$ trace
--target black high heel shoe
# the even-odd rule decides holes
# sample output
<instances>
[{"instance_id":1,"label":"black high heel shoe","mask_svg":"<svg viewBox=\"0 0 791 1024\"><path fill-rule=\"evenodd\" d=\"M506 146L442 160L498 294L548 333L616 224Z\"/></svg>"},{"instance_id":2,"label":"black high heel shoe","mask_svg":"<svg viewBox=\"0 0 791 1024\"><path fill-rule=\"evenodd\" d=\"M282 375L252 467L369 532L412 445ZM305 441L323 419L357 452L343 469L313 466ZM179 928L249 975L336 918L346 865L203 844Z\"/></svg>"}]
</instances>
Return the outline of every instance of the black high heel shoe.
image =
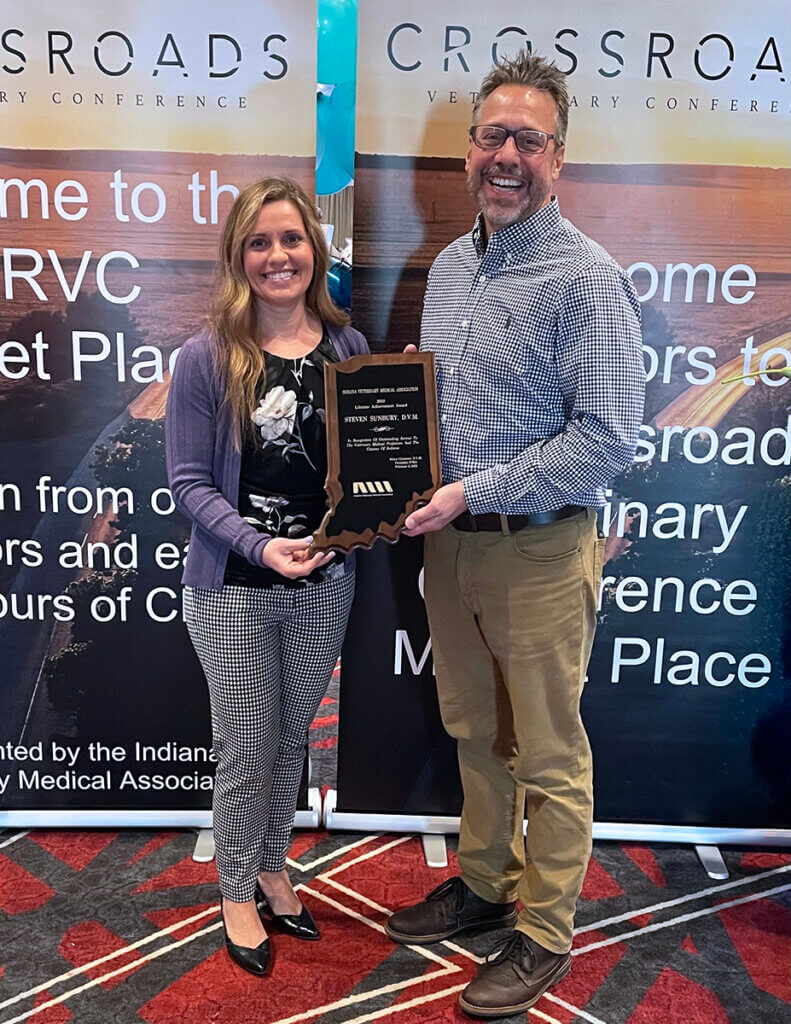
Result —
<instances>
[{"instance_id":1,"label":"black high heel shoe","mask_svg":"<svg viewBox=\"0 0 791 1024\"><path fill-rule=\"evenodd\" d=\"M296 938L309 941L317 941L320 937L320 933L309 910L303 905L299 915L289 915L277 914L272 910L262 889L260 883L256 882L255 897L256 903L261 905L267 917L284 932Z\"/></svg>"},{"instance_id":2,"label":"black high heel shoe","mask_svg":"<svg viewBox=\"0 0 791 1024\"><path fill-rule=\"evenodd\" d=\"M233 962L249 973L259 976L265 976L271 968L272 952L272 945L270 939L266 939L256 947L244 947L231 941L228 934L224 916L223 902L221 899L220 906L226 949Z\"/></svg>"}]
</instances>

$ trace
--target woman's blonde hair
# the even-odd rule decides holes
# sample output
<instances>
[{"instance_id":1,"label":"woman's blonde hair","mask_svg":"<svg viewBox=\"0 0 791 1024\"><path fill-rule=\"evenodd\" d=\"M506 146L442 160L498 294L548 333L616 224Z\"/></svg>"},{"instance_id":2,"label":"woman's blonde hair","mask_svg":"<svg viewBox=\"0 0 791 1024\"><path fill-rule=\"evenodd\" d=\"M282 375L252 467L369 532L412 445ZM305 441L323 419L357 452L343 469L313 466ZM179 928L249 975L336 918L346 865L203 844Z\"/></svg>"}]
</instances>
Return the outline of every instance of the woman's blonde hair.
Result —
<instances>
[{"instance_id":1,"label":"woman's blonde hair","mask_svg":"<svg viewBox=\"0 0 791 1024\"><path fill-rule=\"evenodd\" d=\"M261 208L267 203L286 200L293 203L301 215L313 253L314 264L313 275L305 296L306 307L324 323L343 325L349 322L349 316L332 302L327 285L329 254L316 208L299 184L289 178L269 177L247 186L235 200L226 220L222 233L214 294L209 319L219 354L219 369L225 381L225 405L230 411L234 428L234 440L238 446L251 421L250 417L256 405L256 391L264 366L263 354L258 337L255 305L251 288L243 267L244 242L254 229Z\"/></svg>"}]
</instances>

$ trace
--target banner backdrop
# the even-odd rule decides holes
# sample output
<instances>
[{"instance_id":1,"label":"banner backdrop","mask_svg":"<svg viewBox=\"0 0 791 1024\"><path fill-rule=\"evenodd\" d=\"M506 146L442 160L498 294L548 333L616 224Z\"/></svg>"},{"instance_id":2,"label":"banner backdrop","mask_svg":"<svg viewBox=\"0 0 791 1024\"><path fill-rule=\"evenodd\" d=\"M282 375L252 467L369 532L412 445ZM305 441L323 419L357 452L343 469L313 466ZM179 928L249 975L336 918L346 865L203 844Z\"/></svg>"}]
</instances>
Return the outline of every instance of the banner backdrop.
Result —
<instances>
[{"instance_id":1,"label":"banner backdrop","mask_svg":"<svg viewBox=\"0 0 791 1024\"><path fill-rule=\"evenodd\" d=\"M163 415L171 367L181 344L203 324L221 222L238 188L266 174L287 174L313 192L315 140L316 3L228 2L139 0L123 9L86 1L61 6L4 4L0 39L0 204L4 298L0 310L0 516L0 810L7 811L209 809L213 774L205 683L182 624L180 575L188 529L166 490Z\"/></svg>"},{"instance_id":2,"label":"banner backdrop","mask_svg":"<svg viewBox=\"0 0 791 1024\"><path fill-rule=\"evenodd\" d=\"M711 0L693 5L659 1L646 10L621 2L599 5L564 0L542 8L463 0L436 6L406 0L395 14L374 3L360 9L353 318L375 347L394 350L417 340L427 268L442 247L471 228L476 210L466 191L463 163L475 89L493 61L525 45L550 58L568 75L571 104L566 162L557 187L562 214L608 249L632 276L642 303L648 398L635 467L612 484L601 522L608 538L597 637L582 707L595 752L596 821L788 830L791 738L791 378L762 374L740 383L724 383L737 374L791 366L789 229L791 28L785 2L770 0L749 12L733 0ZM428 781L435 769L439 728L423 608L418 596L418 563L403 553L406 575L389 605L377 603L377 575L363 570L344 662L337 810L458 815L460 794L454 768ZM397 749L388 747L393 722L399 722ZM405 793L395 761L414 783ZM387 748L388 771L374 772ZM431 794L416 809L414 792Z\"/></svg>"}]
</instances>

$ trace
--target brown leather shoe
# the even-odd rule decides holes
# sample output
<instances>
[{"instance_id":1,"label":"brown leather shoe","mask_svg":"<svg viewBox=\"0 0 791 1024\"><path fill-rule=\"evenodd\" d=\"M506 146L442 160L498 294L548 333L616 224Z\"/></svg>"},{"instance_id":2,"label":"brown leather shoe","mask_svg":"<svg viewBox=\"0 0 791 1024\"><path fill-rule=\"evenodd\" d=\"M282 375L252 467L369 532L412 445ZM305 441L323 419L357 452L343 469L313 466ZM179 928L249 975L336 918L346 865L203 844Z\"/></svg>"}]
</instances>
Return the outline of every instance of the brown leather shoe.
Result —
<instances>
[{"instance_id":1,"label":"brown leather shoe","mask_svg":"<svg viewBox=\"0 0 791 1024\"><path fill-rule=\"evenodd\" d=\"M486 930L513 926L516 920L515 902L503 903L492 903L478 896L458 877L453 877L436 888L419 904L394 912L385 924L385 932L394 941L406 944L425 944L441 941L466 930Z\"/></svg>"},{"instance_id":2,"label":"brown leather shoe","mask_svg":"<svg viewBox=\"0 0 791 1024\"><path fill-rule=\"evenodd\" d=\"M459 1004L466 1013L478 1017L491 1017L506 1016L526 1010L534 1005L547 990L568 974L571 968L571 953L557 954L547 950L521 931L515 931L504 947L481 965L477 977L460 993Z\"/></svg>"}]
</instances>

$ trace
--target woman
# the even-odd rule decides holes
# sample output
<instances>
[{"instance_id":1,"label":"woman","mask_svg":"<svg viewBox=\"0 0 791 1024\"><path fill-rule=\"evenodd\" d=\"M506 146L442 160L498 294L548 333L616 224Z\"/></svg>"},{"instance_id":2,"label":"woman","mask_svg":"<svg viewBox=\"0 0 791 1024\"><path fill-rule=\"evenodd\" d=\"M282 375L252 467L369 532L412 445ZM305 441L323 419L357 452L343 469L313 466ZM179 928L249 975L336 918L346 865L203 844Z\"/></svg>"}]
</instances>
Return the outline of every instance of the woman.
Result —
<instances>
[{"instance_id":1,"label":"woman","mask_svg":"<svg viewBox=\"0 0 791 1024\"><path fill-rule=\"evenodd\" d=\"M323 364L369 351L364 338L332 302L325 283L329 256L313 204L294 181L269 177L246 188L234 202L223 231L217 285L209 327L186 343L177 359L169 395L166 422L168 476L176 505L193 521L184 575L186 624L208 682L217 767L213 802L215 843L227 950L235 962L252 973L265 974L272 956L265 921L306 940L320 937L312 918L292 888L284 869L310 724L328 684L341 647L354 589L353 564L321 552L309 557L310 535L325 514L326 441L324 427ZM264 901L264 921L255 901Z\"/></svg>"}]
</instances>

